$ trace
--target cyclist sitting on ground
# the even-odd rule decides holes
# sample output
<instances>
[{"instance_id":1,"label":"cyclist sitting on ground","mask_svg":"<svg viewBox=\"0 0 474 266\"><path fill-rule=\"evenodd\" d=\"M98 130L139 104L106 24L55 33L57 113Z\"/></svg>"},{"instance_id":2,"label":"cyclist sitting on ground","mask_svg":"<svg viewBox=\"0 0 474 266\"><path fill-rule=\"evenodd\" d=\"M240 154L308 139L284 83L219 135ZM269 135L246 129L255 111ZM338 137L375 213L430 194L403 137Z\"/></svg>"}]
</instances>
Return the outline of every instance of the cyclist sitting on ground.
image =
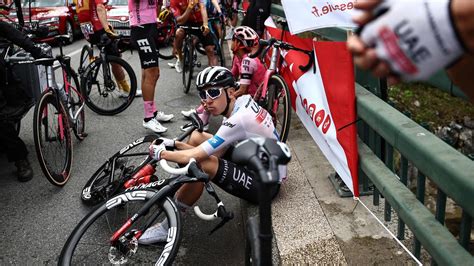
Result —
<instances>
[{"instance_id":1,"label":"cyclist sitting on ground","mask_svg":"<svg viewBox=\"0 0 474 266\"><path fill-rule=\"evenodd\" d=\"M203 30L189 30L189 32L197 36L205 49L209 66L214 66L218 64L217 58L214 53L214 43L211 35L209 35L208 18L205 5L201 0L171 0L170 5L171 9L177 21L178 25L197 27L201 27ZM177 60L175 66L176 70L178 73L182 72L183 62L182 47L186 32L179 27L176 32L174 44L174 49L176 52Z\"/></svg>"},{"instance_id":2,"label":"cyclist sitting on ground","mask_svg":"<svg viewBox=\"0 0 474 266\"><path fill-rule=\"evenodd\" d=\"M237 98L245 94L250 94L253 98L257 90L263 83L266 69L265 68L258 57L254 58L248 57L248 54L254 52L258 49L258 44L259 38L256 32L252 28L245 26L240 26L235 29L233 36L231 47L234 55L231 72L236 79L240 78L239 81L240 85L239 89L235 92L235 97ZM183 116L188 117L193 112L197 112L204 124L207 124L209 116L205 111L202 105L196 109L192 109L188 111L182 111ZM183 127L184 131L187 128Z\"/></svg>"},{"instance_id":3,"label":"cyclist sitting on ground","mask_svg":"<svg viewBox=\"0 0 474 266\"><path fill-rule=\"evenodd\" d=\"M104 34L111 38L116 38L118 37L109 26L107 22L107 11L105 7L106 1L100 0L75 0L76 4L76 10L80 24L81 30L86 40L92 44L96 45L100 43L101 39ZM127 81L122 68L116 64L112 64L112 71L115 78L120 89L122 96L126 96L130 90L130 85ZM113 45L106 45L105 50L108 55L120 56L118 49ZM136 96L141 96L141 91L137 90Z\"/></svg>"},{"instance_id":4,"label":"cyclist sitting on ground","mask_svg":"<svg viewBox=\"0 0 474 266\"><path fill-rule=\"evenodd\" d=\"M138 50L142 71L141 85L143 93L144 109L144 115L143 126L155 132L160 133L166 132L167 128L161 125L159 121L165 122L170 120L175 116L171 114L168 115L163 112L157 112L154 99L156 84L159 78L160 74L158 59L156 40L158 36L157 21L157 15L161 9L162 1L148 0L129 0L128 4L130 16L131 34L132 43Z\"/></svg>"},{"instance_id":5,"label":"cyclist sitting on ground","mask_svg":"<svg viewBox=\"0 0 474 266\"><path fill-rule=\"evenodd\" d=\"M187 143L161 138L162 143L158 145L150 144L150 155L157 160L165 160L182 164L188 163L191 158L196 159L200 164L203 171L207 173L212 181L224 190L233 195L253 203L258 203L258 192L256 176L244 166L233 163L229 158L235 143L252 137L263 137L277 139L275 128L273 124L271 115L254 101L249 94L236 99L234 95L237 85L231 72L224 67L214 66L205 69L199 73L196 79L196 83L201 100L207 111L214 116L224 115L224 121L214 136L208 133L194 131ZM178 206L185 209L195 203L199 198L203 189L203 183L189 183L183 185L175 195ZM165 221L148 229L138 240L140 244L149 244L166 240L168 226ZM279 166L280 181L286 178L286 166ZM272 198L276 196L279 190L277 185L271 193ZM176 151L167 151L166 147L176 148Z\"/></svg>"}]
</instances>

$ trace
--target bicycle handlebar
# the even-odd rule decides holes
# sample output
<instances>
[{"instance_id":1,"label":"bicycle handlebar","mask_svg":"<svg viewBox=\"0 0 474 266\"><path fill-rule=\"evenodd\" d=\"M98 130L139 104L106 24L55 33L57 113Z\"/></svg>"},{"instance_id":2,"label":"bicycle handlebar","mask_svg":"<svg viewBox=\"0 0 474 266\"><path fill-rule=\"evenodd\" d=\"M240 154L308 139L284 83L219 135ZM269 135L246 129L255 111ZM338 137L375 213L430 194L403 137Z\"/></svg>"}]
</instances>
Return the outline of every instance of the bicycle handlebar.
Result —
<instances>
[{"instance_id":1,"label":"bicycle handlebar","mask_svg":"<svg viewBox=\"0 0 474 266\"><path fill-rule=\"evenodd\" d=\"M218 208L215 212L211 214L206 214L201 211L199 207L200 206L195 206L194 209L195 214L201 219L206 221L210 221L214 220L218 218ZM220 206L224 206L225 205L221 202L220 201L217 205L219 209Z\"/></svg>"},{"instance_id":2,"label":"bicycle handlebar","mask_svg":"<svg viewBox=\"0 0 474 266\"><path fill-rule=\"evenodd\" d=\"M178 175L185 175L189 173L190 169L193 169L190 171L195 171L196 163L195 165L196 161L194 158L191 158L187 165L181 168L174 168L169 165L167 161L163 159L161 160L160 161L160 165L162 169L171 174ZM193 167L190 166L194 165L193 166ZM196 172L196 173L200 174L197 172Z\"/></svg>"},{"instance_id":3,"label":"bicycle handlebar","mask_svg":"<svg viewBox=\"0 0 474 266\"><path fill-rule=\"evenodd\" d=\"M204 26L196 27L198 26L193 26L179 25L178 28L182 28L184 30L199 30L204 31L204 29L205 31Z\"/></svg>"},{"instance_id":4,"label":"bicycle handlebar","mask_svg":"<svg viewBox=\"0 0 474 266\"><path fill-rule=\"evenodd\" d=\"M270 38L269 40L259 40L259 45L258 49L255 53L251 54L249 54L249 57L254 58L260 55L265 47L274 47L285 50L293 50L298 51L304 53L308 56L309 60L307 65L303 66L300 65L299 68L304 72L308 71L311 66L313 65L313 73L314 72L316 72L316 68L315 64L313 64L314 58L314 51L312 50L306 50L293 46L292 44L281 41L278 40L274 38ZM265 53L269 50L267 49L266 48Z\"/></svg>"}]
</instances>

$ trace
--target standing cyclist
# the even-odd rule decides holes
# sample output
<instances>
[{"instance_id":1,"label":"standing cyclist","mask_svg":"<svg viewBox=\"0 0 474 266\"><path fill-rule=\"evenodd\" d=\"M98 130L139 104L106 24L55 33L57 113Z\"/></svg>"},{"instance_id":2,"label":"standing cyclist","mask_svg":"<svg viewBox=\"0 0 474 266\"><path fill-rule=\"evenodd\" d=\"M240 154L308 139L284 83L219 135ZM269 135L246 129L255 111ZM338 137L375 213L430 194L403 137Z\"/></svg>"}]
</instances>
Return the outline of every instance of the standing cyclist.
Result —
<instances>
[{"instance_id":1,"label":"standing cyclist","mask_svg":"<svg viewBox=\"0 0 474 266\"><path fill-rule=\"evenodd\" d=\"M203 171L207 173L212 181L228 193L253 203L258 203L258 188L254 173L244 166L236 164L229 159L234 143L253 137L261 137L278 139L271 115L254 101L250 95L245 95L236 99L234 95L237 85L231 72L223 67L215 66L204 69L196 78L196 83L201 100L207 111L214 116L225 116L222 124L214 136L205 132L201 133L194 131L187 143L161 138L161 145L150 145L150 155L155 159L159 160L163 159L185 165L192 157L198 161ZM182 209L194 204L202 194L203 188L203 183L189 183L183 185L176 194L176 202ZM168 226L165 221L150 228L138 240L140 244L149 244L166 240ZM287 177L286 166L279 166L280 182ZM270 196L275 197L279 190L279 185L274 187ZM175 147L177 151L168 151L165 147Z\"/></svg>"},{"instance_id":2,"label":"standing cyclist","mask_svg":"<svg viewBox=\"0 0 474 266\"><path fill-rule=\"evenodd\" d=\"M100 0L74 0L76 3L76 10L80 24L81 30L86 40L95 45L101 42L101 39L104 34L111 38L116 38L117 36L108 25L107 20L107 11L105 7L106 1ZM112 71L120 89L122 95L126 95L130 90L130 86L125 77L123 70L119 65L112 63ZM105 50L108 55L121 56L116 47L112 45L105 46ZM141 96L141 91L137 90L136 96Z\"/></svg>"},{"instance_id":3,"label":"standing cyclist","mask_svg":"<svg viewBox=\"0 0 474 266\"><path fill-rule=\"evenodd\" d=\"M37 47L25 34L14 28L11 24L0 21L0 111L0 144L5 150L9 162L14 162L17 169L17 177L20 182L25 182L31 180L33 176L33 171L27 157L28 151L24 142L18 135L13 123L6 121L9 118L25 112L26 96L21 91L20 82L11 69L7 67L6 63L3 59L10 49L7 48L15 44L19 46L31 53L34 58L51 57L48 55L44 54L41 48Z\"/></svg>"},{"instance_id":4,"label":"standing cyclist","mask_svg":"<svg viewBox=\"0 0 474 266\"><path fill-rule=\"evenodd\" d=\"M171 0L170 5L172 11L177 21L177 25L181 25L195 27L201 27L201 30L190 30L190 32L198 37L204 48L205 48L209 66L214 66L218 64L217 59L214 53L214 43L211 35L209 34L208 19L206 8L202 0ZM177 29L174 44L174 49L178 58L175 67L178 73L182 72L183 66L182 67L183 62L182 47L186 32L182 28Z\"/></svg>"},{"instance_id":5,"label":"standing cyclist","mask_svg":"<svg viewBox=\"0 0 474 266\"><path fill-rule=\"evenodd\" d=\"M155 88L160 75L160 71L159 67L156 40L158 35L157 22L157 14L161 12L162 0L128 0L128 4L130 16L131 32L131 37L133 45L138 49L142 72L141 85L143 93L144 107L144 115L143 126L157 133L163 133L168 129L159 123L169 121L175 116L171 114L165 114L157 111L154 100Z\"/></svg>"}]
</instances>

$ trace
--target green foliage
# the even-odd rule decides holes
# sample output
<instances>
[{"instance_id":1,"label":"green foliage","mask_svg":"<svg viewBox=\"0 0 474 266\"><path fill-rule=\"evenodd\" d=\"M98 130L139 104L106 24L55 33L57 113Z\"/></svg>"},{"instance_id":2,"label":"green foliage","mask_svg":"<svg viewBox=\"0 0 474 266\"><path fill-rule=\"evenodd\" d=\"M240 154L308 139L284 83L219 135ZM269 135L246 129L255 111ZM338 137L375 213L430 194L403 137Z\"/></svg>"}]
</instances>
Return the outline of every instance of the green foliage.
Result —
<instances>
[{"instance_id":1,"label":"green foliage","mask_svg":"<svg viewBox=\"0 0 474 266\"><path fill-rule=\"evenodd\" d=\"M413 120L419 123L428 125L431 130L439 126L443 126L447 125L452 121L462 122L464 116L468 116L472 119L474 119L474 105L471 103L461 99L449 95L449 94L428 85L420 83L402 83L389 88L389 100L394 103L394 106L402 112L411 114Z\"/></svg>"}]
</instances>

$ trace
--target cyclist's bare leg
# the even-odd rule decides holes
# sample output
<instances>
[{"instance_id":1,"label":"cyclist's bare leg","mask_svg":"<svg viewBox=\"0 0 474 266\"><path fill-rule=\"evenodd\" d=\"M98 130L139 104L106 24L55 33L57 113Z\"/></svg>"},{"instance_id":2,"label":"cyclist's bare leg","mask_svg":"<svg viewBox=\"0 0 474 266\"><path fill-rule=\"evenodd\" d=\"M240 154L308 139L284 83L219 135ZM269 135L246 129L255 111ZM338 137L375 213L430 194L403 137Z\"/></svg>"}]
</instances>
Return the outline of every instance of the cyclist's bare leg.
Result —
<instances>
[{"instance_id":1,"label":"cyclist's bare leg","mask_svg":"<svg viewBox=\"0 0 474 266\"><path fill-rule=\"evenodd\" d=\"M214 45L209 45L205 47L206 54L208 58L208 62L209 66L216 66L218 65L218 61L217 58L214 53Z\"/></svg>"},{"instance_id":2,"label":"cyclist's bare leg","mask_svg":"<svg viewBox=\"0 0 474 266\"><path fill-rule=\"evenodd\" d=\"M154 101L154 95L156 84L158 80L160 75L160 71L159 67L150 67L152 68L142 69L142 79L141 86L143 98L144 101Z\"/></svg>"},{"instance_id":3,"label":"cyclist's bare leg","mask_svg":"<svg viewBox=\"0 0 474 266\"><path fill-rule=\"evenodd\" d=\"M181 186L181 188L177 191L176 195L176 199L180 202L185 204L191 206L199 199L202 193L204 185L203 183L188 183ZM219 162L218 157L214 156L210 156L210 157L200 162L201 168L204 172L208 174L211 180L214 178L217 173Z\"/></svg>"},{"instance_id":4,"label":"cyclist's bare leg","mask_svg":"<svg viewBox=\"0 0 474 266\"><path fill-rule=\"evenodd\" d=\"M182 61L182 51L183 41L185 37L185 32L183 29L179 28L176 32L175 34L175 38L173 46L174 46L174 50L176 51L176 55L179 60Z\"/></svg>"},{"instance_id":5,"label":"cyclist's bare leg","mask_svg":"<svg viewBox=\"0 0 474 266\"><path fill-rule=\"evenodd\" d=\"M114 76L117 81L123 81L125 79L125 75L123 70L121 66L115 63L113 63L111 64L112 68L112 71Z\"/></svg>"}]
</instances>

